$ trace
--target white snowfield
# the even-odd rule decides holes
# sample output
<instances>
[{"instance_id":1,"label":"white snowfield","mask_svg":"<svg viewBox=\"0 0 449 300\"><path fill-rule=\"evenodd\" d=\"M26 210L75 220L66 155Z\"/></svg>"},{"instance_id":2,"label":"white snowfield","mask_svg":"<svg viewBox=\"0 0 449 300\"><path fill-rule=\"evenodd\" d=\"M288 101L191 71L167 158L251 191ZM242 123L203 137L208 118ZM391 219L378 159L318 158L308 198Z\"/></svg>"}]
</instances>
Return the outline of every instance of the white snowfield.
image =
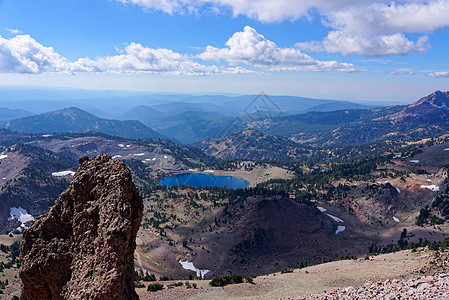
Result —
<instances>
[{"instance_id":1,"label":"white snowfield","mask_svg":"<svg viewBox=\"0 0 449 300\"><path fill-rule=\"evenodd\" d=\"M334 221L343 223L345 222L341 219L332 215L328 214L325 214L328 216L334 220Z\"/></svg>"},{"instance_id":2,"label":"white snowfield","mask_svg":"<svg viewBox=\"0 0 449 300\"><path fill-rule=\"evenodd\" d=\"M27 228L26 227L25 223L31 221L35 218L24 209L19 206L18 208L16 207L11 207L10 210L10 216L8 219L8 221L15 219L22 223L20 227L25 228Z\"/></svg>"},{"instance_id":3,"label":"white snowfield","mask_svg":"<svg viewBox=\"0 0 449 300\"><path fill-rule=\"evenodd\" d=\"M1 154L0 156L0 160L3 159L7 158L9 156L5 154Z\"/></svg>"},{"instance_id":4,"label":"white snowfield","mask_svg":"<svg viewBox=\"0 0 449 300\"><path fill-rule=\"evenodd\" d=\"M116 155L112 156L112 159L120 158L123 156L119 155Z\"/></svg>"},{"instance_id":5,"label":"white snowfield","mask_svg":"<svg viewBox=\"0 0 449 300\"><path fill-rule=\"evenodd\" d=\"M143 156L146 154L144 153L139 153L135 154L132 155L136 156Z\"/></svg>"},{"instance_id":6,"label":"white snowfield","mask_svg":"<svg viewBox=\"0 0 449 300\"><path fill-rule=\"evenodd\" d=\"M197 273L196 274L196 275L201 278L204 278L205 275L211 271L206 269L202 270L198 269L194 266L193 262L191 262L179 260L179 262L182 266L183 268L187 270L191 270Z\"/></svg>"},{"instance_id":7,"label":"white snowfield","mask_svg":"<svg viewBox=\"0 0 449 300\"><path fill-rule=\"evenodd\" d=\"M428 189L435 192L440 190L440 188L438 186L434 185L421 185L420 187L424 189Z\"/></svg>"},{"instance_id":8,"label":"white snowfield","mask_svg":"<svg viewBox=\"0 0 449 300\"><path fill-rule=\"evenodd\" d=\"M393 220L398 223L400 222L400 221L397 217L393 216Z\"/></svg>"},{"instance_id":9,"label":"white snowfield","mask_svg":"<svg viewBox=\"0 0 449 300\"><path fill-rule=\"evenodd\" d=\"M67 176L69 175L72 176L76 173L73 171L67 170L65 171L54 172L53 171L52 176L58 177L62 177Z\"/></svg>"},{"instance_id":10,"label":"white snowfield","mask_svg":"<svg viewBox=\"0 0 449 300\"><path fill-rule=\"evenodd\" d=\"M410 160L410 162L414 163L418 163L421 161L417 160Z\"/></svg>"}]
</instances>

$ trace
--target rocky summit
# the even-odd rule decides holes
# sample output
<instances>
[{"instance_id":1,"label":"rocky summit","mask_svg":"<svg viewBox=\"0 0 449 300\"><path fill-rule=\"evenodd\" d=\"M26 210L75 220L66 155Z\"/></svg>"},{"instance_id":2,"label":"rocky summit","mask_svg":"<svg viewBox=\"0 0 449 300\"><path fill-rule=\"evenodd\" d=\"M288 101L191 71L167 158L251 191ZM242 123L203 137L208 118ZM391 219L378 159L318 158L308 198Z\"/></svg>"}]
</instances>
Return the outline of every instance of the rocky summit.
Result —
<instances>
[{"instance_id":1,"label":"rocky summit","mask_svg":"<svg viewBox=\"0 0 449 300\"><path fill-rule=\"evenodd\" d=\"M133 282L134 272L133 255L136 245L136 235L140 225L143 211L143 202L132 180L131 173L128 167L107 155L101 154L90 160L86 157L80 158L80 166L68 188L62 193L48 213L36 219L30 228L25 231L20 254L21 265L20 274L23 284L22 299L138 299Z\"/></svg>"}]
</instances>

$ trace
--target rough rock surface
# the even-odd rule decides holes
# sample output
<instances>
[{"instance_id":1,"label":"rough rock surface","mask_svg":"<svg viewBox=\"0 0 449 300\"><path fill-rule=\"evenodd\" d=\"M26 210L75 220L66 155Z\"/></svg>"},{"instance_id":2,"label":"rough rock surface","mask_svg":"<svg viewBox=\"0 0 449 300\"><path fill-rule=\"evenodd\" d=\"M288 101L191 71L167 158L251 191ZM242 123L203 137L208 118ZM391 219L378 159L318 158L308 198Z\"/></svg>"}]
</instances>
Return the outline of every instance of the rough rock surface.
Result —
<instances>
[{"instance_id":1,"label":"rough rock surface","mask_svg":"<svg viewBox=\"0 0 449 300\"><path fill-rule=\"evenodd\" d=\"M22 299L138 299L133 282L134 273L133 256L136 245L135 241L142 217L143 201L133 183L130 170L122 163L103 153L90 160L86 156L80 159L80 167L74 176L71 184L60 196L48 213L36 219L32 226L24 232L20 255L21 263L20 274L23 284Z\"/></svg>"},{"instance_id":2,"label":"rough rock surface","mask_svg":"<svg viewBox=\"0 0 449 300\"><path fill-rule=\"evenodd\" d=\"M449 299L449 274L442 274L438 275L422 277L418 277L413 279L408 279L399 280L397 279L374 283L368 283L360 287L350 287L338 289L328 293L307 296L299 299L316 300L345 299L377 299L375 300L389 299Z\"/></svg>"}]
</instances>

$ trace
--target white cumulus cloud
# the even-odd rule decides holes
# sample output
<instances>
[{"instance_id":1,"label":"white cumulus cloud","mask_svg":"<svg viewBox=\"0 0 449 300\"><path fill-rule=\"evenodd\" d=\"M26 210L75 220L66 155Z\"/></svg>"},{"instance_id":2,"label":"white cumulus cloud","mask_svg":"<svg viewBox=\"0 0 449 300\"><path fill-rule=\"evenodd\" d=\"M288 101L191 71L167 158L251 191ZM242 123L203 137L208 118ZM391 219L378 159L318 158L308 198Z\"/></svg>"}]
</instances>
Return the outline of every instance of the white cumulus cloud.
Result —
<instances>
[{"instance_id":1,"label":"white cumulus cloud","mask_svg":"<svg viewBox=\"0 0 449 300\"><path fill-rule=\"evenodd\" d=\"M449 2L446 0L433 0L427 1L413 0L407 1L381 1L363 2L361 4L350 6L340 10L336 10L326 13L329 21L329 26L353 35L382 35L400 32L405 33L411 33L428 32L449 26Z\"/></svg>"},{"instance_id":2,"label":"white cumulus cloud","mask_svg":"<svg viewBox=\"0 0 449 300\"><path fill-rule=\"evenodd\" d=\"M204 60L223 60L232 65L247 65L264 68L277 71L297 71L301 70L316 71L343 71L350 72L357 71L354 65L347 63L340 63L333 61L319 61L315 59L295 48L280 48L273 42L267 39L253 28L246 26L242 32L236 32L225 44L226 48L219 48L207 46L204 52L197 56Z\"/></svg>"},{"instance_id":3,"label":"white cumulus cloud","mask_svg":"<svg viewBox=\"0 0 449 300\"><path fill-rule=\"evenodd\" d=\"M317 51L324 51L334 53L338 52L344 55L356 55L370 57L375 57L391 55L405 55L414 52L419 53L423 53L429 48L428 36L422 36L415 42L409 40L401 33L396 33L388 35L379 35L368 37L357 35L350 35L343 31L331 31L328 35L322 42L298 43L296 46L304 50Z\"/></svg>"},{"instance_id":4,"label":"white cumulus cloud","mask_svg":"<svg viewBox=\"0 0 449 300\"><path fill-rule=\"evenodd\" d=\"M374 2L368 5L364 3L347 7L343 10L330 11L326 15L326 25L332 28L323 41L316 41L301 43L297 46L305 50L324 51L334 53L338 52L344 55L355 55L371 57L393 55L405 55L411 53L424 53L430 46L428 35L423 35L415 41L410 41L404 33L426 33L449 26L449 4L446 0L422 1L416 0L414 1L400 1L400 3L385 1Z\"/></svg>"},{"instance_id":5,"label":"white cumulus cloud","mask_svg":"<svg viewBox=\"0 0 449 300\"><path fill-rule=\"evenodd\" d=\"M44 47L28 35L19 35L10 39L6 39L0 36L0 72L7 73L32 73L55 72L67 72L70 68L71 63L65 58L60 55L51 47Z\"/></svg>"}]
</instances>

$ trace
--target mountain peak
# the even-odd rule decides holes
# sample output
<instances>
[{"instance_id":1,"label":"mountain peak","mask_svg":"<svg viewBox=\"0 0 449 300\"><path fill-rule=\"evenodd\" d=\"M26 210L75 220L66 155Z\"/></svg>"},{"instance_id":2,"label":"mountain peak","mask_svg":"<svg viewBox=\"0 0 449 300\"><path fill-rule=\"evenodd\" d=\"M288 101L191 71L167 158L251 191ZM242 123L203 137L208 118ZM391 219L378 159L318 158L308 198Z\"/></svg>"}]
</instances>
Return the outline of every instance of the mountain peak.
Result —
<instances>
[{"instance_id":1,"label":"mountain peak","mask_svg":"<svg viewBox=\"0 0 449 300\"><path fill-rule=\"evenodd\" d=\"M63 109L52 111L46 113L44 114L51 115L55 115L74 116L81 116L88 117L97 118L97 117L83 110L76 107L69 107Z\"/></svg>"},{"instance_id":2,"label":"mountain peak","mask_svg":"<svg viewBox=\"0 0 449 300\"><path fill-rule=\"evenodd\" d=\"M410 107L414 107L422 105L431 106L431 107L449 109L449 92L447 91L443 92L439 90L437 90L431 94L422 98L410 106Z\"/></svg>"}]
</instances>

